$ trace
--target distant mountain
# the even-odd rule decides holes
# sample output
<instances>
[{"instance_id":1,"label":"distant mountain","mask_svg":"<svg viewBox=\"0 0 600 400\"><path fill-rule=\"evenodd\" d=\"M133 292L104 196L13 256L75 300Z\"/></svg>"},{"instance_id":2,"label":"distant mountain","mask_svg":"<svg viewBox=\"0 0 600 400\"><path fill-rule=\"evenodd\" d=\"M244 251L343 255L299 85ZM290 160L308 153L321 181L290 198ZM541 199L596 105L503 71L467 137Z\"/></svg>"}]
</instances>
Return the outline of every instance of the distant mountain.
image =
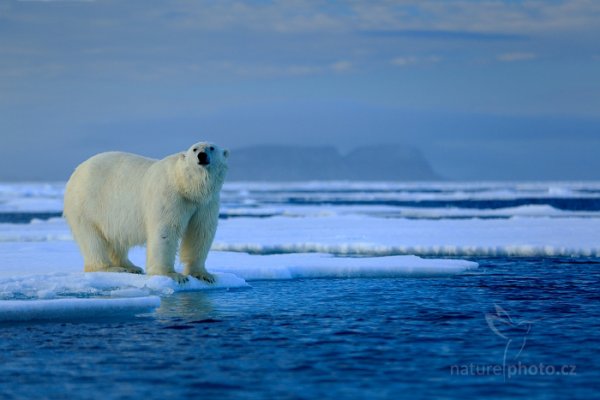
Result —
<instances>
[{"instance_id":1,"label":"distant mountain","mask_svg":"<svg viewBox=\"0 0 600 400\"><path fill-rule=\"evenodd\" d=\"M380 145L359 147L342 156L335 147L262 145L235 149L230 154L228 180L281 181L320 180L405 181L440 179L420 152L414 148L397 145Z\"/></svg>"}]
</instances>

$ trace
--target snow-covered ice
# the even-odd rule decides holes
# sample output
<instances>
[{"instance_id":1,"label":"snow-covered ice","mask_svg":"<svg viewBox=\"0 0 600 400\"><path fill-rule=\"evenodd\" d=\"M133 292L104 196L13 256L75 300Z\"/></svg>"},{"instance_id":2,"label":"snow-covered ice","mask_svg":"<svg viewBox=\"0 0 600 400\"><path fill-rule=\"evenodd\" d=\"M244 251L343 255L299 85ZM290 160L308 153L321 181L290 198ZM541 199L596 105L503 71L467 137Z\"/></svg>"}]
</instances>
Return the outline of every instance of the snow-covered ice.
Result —
<instances>
[{"instance_id":1,"label":"snow-covered ice","mask_svg":"<svg viewBox=\"0 0 600 400\"><path fill-rule=\"evenodd\" d=\"M267 218L254 218L244 217L227 219L220 221L213 250L248 252L256 254L319 252L324 253L379 256L388 255L459 256L600 256L600 218L557 218L548 216L534 217L521 216L502 219L447 219L379 218L371 216L353 215L331 215L315 217L294 217L278 216ZM29 224L0 224L0 243L13 242L17 247L27 242L73 241L64 219L56 218L48 221L35 221Z\"/></svg>"},{"instance_id":2,"label":"snow-covered ice","mask_svg":"<svg viewBox=\"0 0 600 400\"><path fill-rule=\"evenodd\" d=\"M269 279L358 277L447 276L463 272L477 267L476 263L466 261L425 259L413 256L346 258L334 257L328 254L292 254L260 256L248 254L212 251L207 261L208 269L216 275L216 282L211 285L191 277L187 283L177 284L169 277L114 273L81 273L83 261L74 242L32 242L18 244L0 243L0 299L48 299L68 296L73 297L107 296L122 297L157 295L166 295L179 291L238 288L248 287L247 281ZM132 261L138 265L144 266L144 250L136 247L130 254Z\"/></svg>"}]
</instances>

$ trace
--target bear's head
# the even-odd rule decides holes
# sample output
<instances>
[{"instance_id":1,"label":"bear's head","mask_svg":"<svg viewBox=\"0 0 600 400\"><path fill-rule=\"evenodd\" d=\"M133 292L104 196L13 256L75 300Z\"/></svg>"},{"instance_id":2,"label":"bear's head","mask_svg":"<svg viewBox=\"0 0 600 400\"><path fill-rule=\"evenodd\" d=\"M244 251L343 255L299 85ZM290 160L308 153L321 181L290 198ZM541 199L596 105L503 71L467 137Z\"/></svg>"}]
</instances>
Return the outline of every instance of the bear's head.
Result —
<instances>
[{"instance_id":1,"label":"bear's head","mask_svg":"<svg viewBox=\"0 0 600 400\"><path fill-rule=\"evenodd\" d=\"M191 146L186 152L181 154L180 164L183 168L178 168L178 185L182 193L187 198L194 201L202 201L207 199L211 195L219 192L223 183L227 169L227 159L229 155L229 151L221 148L213 143L204 142L200 142Z\"/></svg>"},{"instance_id":2,"label":"bear's head","mask_svg":"<svg viewBox=\"0 0 600 400\"><path fill-rule=\"evenodd\" d=\"M226 159L228 158L229 152L212 143L204 142L200 142L191 146L187 151L186 157L192 162L193 162L202 168L212 169L210 168L220 168L227 167Z\"/></svg>"}]
</instances>

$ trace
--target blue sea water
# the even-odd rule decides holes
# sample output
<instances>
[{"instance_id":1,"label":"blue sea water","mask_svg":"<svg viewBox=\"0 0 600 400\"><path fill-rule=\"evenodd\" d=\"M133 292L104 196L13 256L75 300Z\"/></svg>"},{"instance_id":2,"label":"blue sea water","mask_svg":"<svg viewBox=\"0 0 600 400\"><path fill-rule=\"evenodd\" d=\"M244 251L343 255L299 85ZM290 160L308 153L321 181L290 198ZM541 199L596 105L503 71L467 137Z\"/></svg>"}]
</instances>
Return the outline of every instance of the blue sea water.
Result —
<instances>
[{"instance_id":1,"label":"blue sea water","mask_svg":"<svg viewBox=\"0 0 600 400\"><path fill-rule=\"evenodd\" d=\"M20 398L158 399L163 398L279 398L302 399L327 398L466 398L483 397L506 398L597 398L600 392L600 259L476 259L482 264L478 271L449 278L423 279L334 279L253 282L252 289L242 290L179 293L164 299L158 312L127 320L3 324L0 333L0 393L3 399Z\"/></svg>"}]
</instances>

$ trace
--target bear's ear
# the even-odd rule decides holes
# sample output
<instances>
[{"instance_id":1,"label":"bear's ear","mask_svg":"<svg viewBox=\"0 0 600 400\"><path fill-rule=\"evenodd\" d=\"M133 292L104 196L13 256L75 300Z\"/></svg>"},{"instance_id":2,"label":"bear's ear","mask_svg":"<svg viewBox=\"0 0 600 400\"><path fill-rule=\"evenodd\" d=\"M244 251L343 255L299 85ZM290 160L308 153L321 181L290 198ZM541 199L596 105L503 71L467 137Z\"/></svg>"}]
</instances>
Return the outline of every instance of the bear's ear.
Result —
<instances>
[{"instance_id":1,"label":"bear's ear","mask_svg":"<svg viewBox=\"0 0 600 400\"><path fill-rule=\"evenodd\" d=\"M223 153L224 157L227 158L229 154L229 150L224 150Z\"/></svg>"}]
</instances>

